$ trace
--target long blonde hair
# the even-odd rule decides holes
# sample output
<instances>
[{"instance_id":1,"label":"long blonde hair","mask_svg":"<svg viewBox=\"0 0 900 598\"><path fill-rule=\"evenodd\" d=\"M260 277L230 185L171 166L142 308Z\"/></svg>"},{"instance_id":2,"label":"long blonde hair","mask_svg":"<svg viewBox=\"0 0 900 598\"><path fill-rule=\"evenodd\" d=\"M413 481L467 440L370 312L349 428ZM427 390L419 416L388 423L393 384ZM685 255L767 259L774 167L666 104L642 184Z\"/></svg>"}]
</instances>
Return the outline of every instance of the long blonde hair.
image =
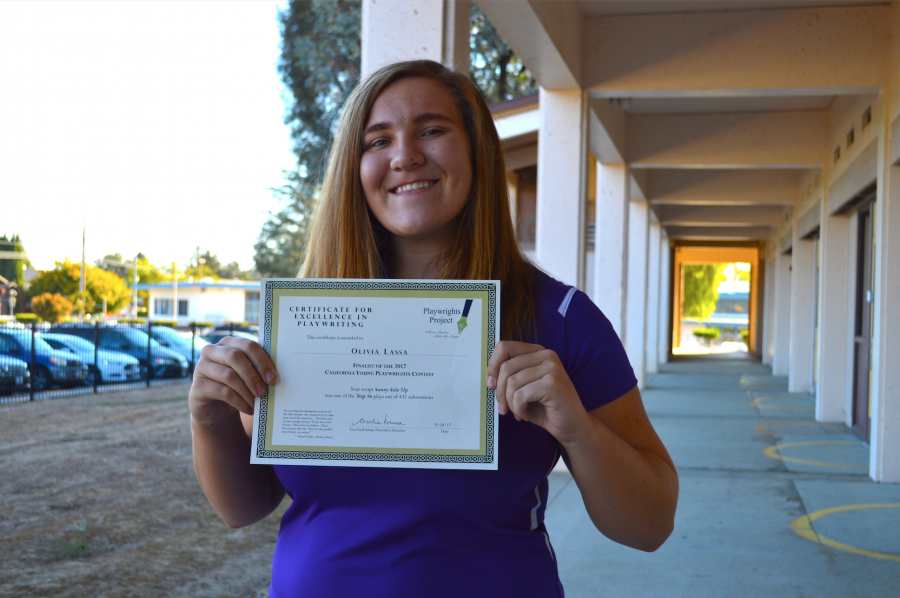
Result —
<instances>
[{"instance_id":1,"label":"long blonde hair","mask_svg":"<svg viewBox=\"0 0 900 598\"><path fill-rule=\"evenodd\" d=\"M462 212L455 245L449 248L438 265L438 277L442 279L501 280L501 339L525 340L533 337L535 313L534 280L532 268L519 250L510 215L504 160L499 138L489 109L478 87L466 76L433 61L417 60L387 65L361 81L346 102L329 155L326 172L299 276L311 278L384 278L383 250L389 238L388 233L369 212L360 180L360 159L363 149L363 132L373 104L383 90L400 79L419 77L438 81L446 87L460 111L471 145L473 180L469 198Z\"/></svg>"}]
</instances>

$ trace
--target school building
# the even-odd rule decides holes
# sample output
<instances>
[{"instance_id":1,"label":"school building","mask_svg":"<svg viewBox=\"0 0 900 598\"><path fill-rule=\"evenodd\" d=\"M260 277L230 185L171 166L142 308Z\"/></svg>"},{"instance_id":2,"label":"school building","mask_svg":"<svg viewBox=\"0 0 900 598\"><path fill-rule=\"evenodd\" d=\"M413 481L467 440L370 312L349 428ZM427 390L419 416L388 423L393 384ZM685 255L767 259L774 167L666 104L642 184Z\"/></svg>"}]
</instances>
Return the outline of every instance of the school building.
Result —
<instances>
[{"instance_id":1,"label":"school building","mask_svg":"<svg viewBox=\"0 0 900 598\"><path fill-rule=\"evenodd\" d=\"M869 474L875 481L900 482L900 310L890 308L900 295L900 3L868 0L748 1L480 0L478 6L534 74L540 94L496 107L495 118L507 151L512 207L522 241L536 261L554 276L587 292L615 325L641 383L667 361L678 338L673 315L679 303L681 264L743 260L753 265L749 302L749 347L777 375L787 375L790 391L814 395L816 421L845 423L869 444ZM468 65L469 2L456 0L363 0L362 73L396 59L427 58L457 65Z\"/></svg>"}]
</instances>

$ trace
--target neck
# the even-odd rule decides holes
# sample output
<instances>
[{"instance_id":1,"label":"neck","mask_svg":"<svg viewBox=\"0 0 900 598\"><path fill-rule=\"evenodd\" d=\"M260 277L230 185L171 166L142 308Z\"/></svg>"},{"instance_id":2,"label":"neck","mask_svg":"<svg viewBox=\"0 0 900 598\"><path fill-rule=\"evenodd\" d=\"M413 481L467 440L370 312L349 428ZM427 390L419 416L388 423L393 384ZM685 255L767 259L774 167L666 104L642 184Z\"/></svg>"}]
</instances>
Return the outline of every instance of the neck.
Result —
<instances>
[{"instance_id":1,"label":"neck","mask_svg":"<svg viewBox=\"0 0 900 598\"><path fill-rule=\"evenodd\" d=\"M413 242L395 236L392 240L392 249L390 257L390 266L393 277L397 279L432 279L437 277L441 254L448 248L442 244L421 243Z\"/></svg>"}]
</instances>

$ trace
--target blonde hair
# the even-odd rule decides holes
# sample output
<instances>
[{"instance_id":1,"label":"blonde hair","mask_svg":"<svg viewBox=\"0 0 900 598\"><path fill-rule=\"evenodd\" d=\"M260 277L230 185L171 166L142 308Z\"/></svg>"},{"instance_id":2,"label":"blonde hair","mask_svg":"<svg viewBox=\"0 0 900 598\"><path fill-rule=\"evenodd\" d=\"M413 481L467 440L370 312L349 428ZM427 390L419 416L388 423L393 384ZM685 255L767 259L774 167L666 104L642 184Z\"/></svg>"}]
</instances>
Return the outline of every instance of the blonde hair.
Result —
<instances>
[{"instance_id":1,"label":"blonde hair","mask_svg":"<svg viewBox=\"0 0 900 598\"><path fill-rule=\"evenodd\" d=\"M360 180L360 159L363 149L363 132L373 104L383 90L400 79L420 77L438 81L447 88L460 112L470 140L473 179L469 198L461 214L455 246L448 249L437 267L440 279L501 280L501 338L523 340L533 337L535 309L533 268L520 253L512 224L508 200L505 164L498 135L489 109L478 87L466 76L433 61L417 60L387 65L361 81L346 102L329 155L324 179L299 276L311 278L380 278L385 276L383 253L390 235L369 212Z\"/></svg>"}]
</instances>

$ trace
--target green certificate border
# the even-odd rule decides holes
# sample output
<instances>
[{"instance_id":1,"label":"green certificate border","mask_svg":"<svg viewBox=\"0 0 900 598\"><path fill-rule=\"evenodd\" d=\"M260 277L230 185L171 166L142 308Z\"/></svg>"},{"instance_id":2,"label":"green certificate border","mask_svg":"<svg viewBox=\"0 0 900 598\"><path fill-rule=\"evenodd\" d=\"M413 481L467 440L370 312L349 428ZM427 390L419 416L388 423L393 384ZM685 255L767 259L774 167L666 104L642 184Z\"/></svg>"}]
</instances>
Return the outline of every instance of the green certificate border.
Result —
<instances>
[{"instance_id":1,"label":"green certificate border","mask_svg":"<svg viewBox=\"0 0 900 598\"><path fill-rule=\"evenodd\" d=\"M497 341L499 290L499 281L417 281L371 280L293 279L264 279L262 283L264 302L261 306L263 326L260 332L263 346L277 366L278 311L274 308L279 298L285 296L435 298L482 299L481 380L485 379L487 364ZM455 463L480 464L491 463L495 460L496 441L494 392L483 385L481 398L482 410L480 421L479 448L475 450L455 449L424 449L357 447L326 447L311 445L286 446L273 444L271 418L277 398L277 387L272 385L261 399L255 458L293 460L301 464L304 460L430 463Z\"/></svg>"}]
</instances>

